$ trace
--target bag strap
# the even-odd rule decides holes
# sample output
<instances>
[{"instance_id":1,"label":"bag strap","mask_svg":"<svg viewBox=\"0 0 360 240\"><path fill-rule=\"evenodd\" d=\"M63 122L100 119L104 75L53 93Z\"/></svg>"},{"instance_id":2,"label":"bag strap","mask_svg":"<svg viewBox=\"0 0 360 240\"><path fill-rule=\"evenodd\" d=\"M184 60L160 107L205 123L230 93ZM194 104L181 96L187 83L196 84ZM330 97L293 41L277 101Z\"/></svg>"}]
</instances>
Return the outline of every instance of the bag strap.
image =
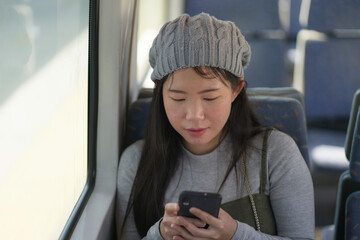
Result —
<instances>
[{"instance_id":1,"label":"bag strap","mask_svg":"<svg viewBox=\"0 0 360 240\"><path fill-rule=\"evenodd\" d=\"M272 128L267 128L264 133L262 149L261 164L261 173L260 184L260 188L259 192L262 194L264 194L267 180L267 149L268 143L267 145L269 135L272 130Z\"/></svg>"},{"instance_id":2,"label":"bag strap","mask_svg":"<svg viewBox=\"0 0 360 240\"><path fill-rule=\"evenodd\" d=\"M265 190L265 186L267 177L266 170L267 150L267 142L271 128L267 128L265 131L263 140L263 144L261 162L261 168L260 189L260 194L263 194ZM242 168L244 173L244 178L246 186L250 200L255 220L256 225L256 229L257 231L261 231L260 223L254 199L251 190L247 175L247 173L244 159L242 154L241 159Z\"/></svg>"},{"instance_id":3,"label":"bag strap","mask_svg":"<svg viewBox=\"0 0 360 240\"><path fill-rule=\"evenodd\" d=\"M255 220L256 228L257 231L260 231L260 222L258 216L256 207L255 203L251 190L247 175L247 173L244 159L242 154L241 158L241 162L244 174L244 179L245 183L248 193L250 201L254 216Z\"/></svg>"}]
</instances>

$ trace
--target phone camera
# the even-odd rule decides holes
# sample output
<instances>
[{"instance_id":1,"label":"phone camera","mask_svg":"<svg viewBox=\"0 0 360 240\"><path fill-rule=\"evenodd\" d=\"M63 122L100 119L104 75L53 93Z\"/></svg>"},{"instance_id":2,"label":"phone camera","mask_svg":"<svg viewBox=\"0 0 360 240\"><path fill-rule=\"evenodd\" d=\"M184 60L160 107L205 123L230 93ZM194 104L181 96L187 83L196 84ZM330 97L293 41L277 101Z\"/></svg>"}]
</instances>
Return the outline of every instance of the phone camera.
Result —
<instances>
[{"instance_id":1,"label":"phone camera","mask_svg":"<svg viewBox=\"0 0 360 240\"><path fill-rule=\"evenodd\" d=\"M190 202L190 200L186 198L185 197L182 201L182 205L185 206L189 206Z\"/></svg>"}]
</instances>

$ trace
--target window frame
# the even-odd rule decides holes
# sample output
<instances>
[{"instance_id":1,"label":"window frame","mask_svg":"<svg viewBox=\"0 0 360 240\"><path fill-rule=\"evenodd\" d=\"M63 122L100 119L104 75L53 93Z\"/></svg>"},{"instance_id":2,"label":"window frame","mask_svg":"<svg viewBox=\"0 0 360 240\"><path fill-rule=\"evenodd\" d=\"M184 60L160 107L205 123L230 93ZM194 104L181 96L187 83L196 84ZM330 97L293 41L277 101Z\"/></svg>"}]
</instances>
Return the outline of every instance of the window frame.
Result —
<instances>
[{"instance_id":1,"label":"window frame","mask_svg":"<svg viewBox=\"0 0 360 240\"><path fill-rule=\"evenodd\" d=\"M99 84L98 71L99 25L99 0L89 0L89 36L88 59L88 124L87 147L87 177L85 186L66 224L59 238L60 239L70 239L71 236L92 193L95 187L96 171L96 154L97 132L98 101Z\"/></svg>"}]
</instances>

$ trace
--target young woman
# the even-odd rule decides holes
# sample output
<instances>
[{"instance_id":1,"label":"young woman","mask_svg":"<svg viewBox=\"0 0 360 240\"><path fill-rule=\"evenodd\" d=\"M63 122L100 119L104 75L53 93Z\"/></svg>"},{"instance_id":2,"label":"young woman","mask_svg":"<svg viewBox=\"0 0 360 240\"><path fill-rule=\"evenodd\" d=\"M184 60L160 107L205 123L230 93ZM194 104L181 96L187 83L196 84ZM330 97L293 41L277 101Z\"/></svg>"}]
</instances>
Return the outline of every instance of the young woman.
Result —
<instances>
[{"instance_id":1,"label":"young woman","mask_svg":"<svg viewBox=\"0 0 360 240\"><path fill-rule=\"evenodd\" d=\"M277 130L262 127L251 109L246 92L244 77L244 69L249 62L251 54L250 48L240 31L233 23L219 20L207 14L203 13L192 17L185 14L176 19L165 24L154 41L150 53L150 62L154 70L151 76L156 85L153 96L145 139L135 143L125 150L120 161L117 186L117 209L116 213L118 236L121 239L314 239L314 205L312 181L307 167L294 141L287 135ZM217 219L198 208L192 208L191 212L200 219L195 219L178 216L179 207L177 203L179 195L184 190L207 192L219 192L222 196L222 205Z\"/></svg>"}]
</instances>

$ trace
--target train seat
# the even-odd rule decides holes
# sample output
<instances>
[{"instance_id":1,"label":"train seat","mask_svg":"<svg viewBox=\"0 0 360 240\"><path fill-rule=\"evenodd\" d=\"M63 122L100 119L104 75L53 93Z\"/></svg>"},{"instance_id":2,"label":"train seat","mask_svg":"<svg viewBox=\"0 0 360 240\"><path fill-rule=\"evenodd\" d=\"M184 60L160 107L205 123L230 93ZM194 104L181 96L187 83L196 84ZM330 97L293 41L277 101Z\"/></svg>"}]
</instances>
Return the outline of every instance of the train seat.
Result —
<instances>
[{"instance_id":1,"label":"train seat","mask_svg":"<svg viewBox=\"0 0 360 240\"><path fill-rule=\"evenodd\" d=\"M293 98L283 97L255 96L254 96L249 98L253 106L254 110L260 121L262 125L267 126L273 126L287 133L294 139L297 144L299 149L302 154L304 159L309 167L309 160L307 139L306 124L305 116L303 108L300 102Z\"/></svg>"},{"instance_id":2,"label":"train seat","mask_svg":"<svg viewBox=\"0 0 360 240\"><path fill-rule=\"evenodd\" d=\"M292 82L287 76L287 61L286 61L288 46L286 32L283 27L281 20L278 1L258 0L246 1L248 0L224 0L220 2L216 0L199 0L195 1L185 1L185 11L192 16L201 12L206 12L220 19L233 21L242 32L252 48L252 58L250 63L246 70L245 76L249 87L287 87L291 86Z\"/></svg>"},{"instance_id":3,"label":"train seat","mask_svg":"<svg viewBox=\"0 0 360 240\"><path fill-rule=\"evenodd\" d=\"M360 62L360 22L358 17L360 13L360 1L346 1L336 0L332 1L320 0L313 1L303 0L299 19L303 29L299 31L297 36L293 86L295 88L304 94L306 116L307 120L309 150L312 174L315 187L316 213L316 226L322 226L331 224L333 219L338 185L337 181L342 173L349 167L349 162L344 153L344 145L352 98L355 92L360 86L359 76L360 72L359 66Z\"/></svg>"},{"instance_id":4,"label":"train seat","mask_svg":"<svg viewBox=\"0 0 360 240\"><path fill-rule=\"evenodd\" d=\"M344 38L329 38L325 34L306 30L301 30L298 36L297 48L298 50L298 59L295 64L294 87L304 93L305 107L306 115L308 123L309 149L313 171L333 171L342 172L348 168L348 162L344 154L343 148L346 135L346 126L348 121L352 98L355 92L360 86L360 82L358 76L360 76L360 70L358 66L360 63L360 54L354 54L354 49L360 49L360 38L354 38L350 37ZM332 154L323 154L327 152Z\"/></svg>"},{"instance_id":5,"label":"train seat","mask_svg":"<svg viewBox=\"0 0 360 240\"><path fill-rule=\"evenodd\" d=\"M346 211L345 216L347 220L345 224L345 239L355 239L360 237L360 229L359 225L360 221L360 190L349 195L346 202Z\"/></svg>"},{"instance_id":6,"label":"train seat","mask_svg":"<svg viewBox=\"0 0 360 240\"><path fill-rule=\"evenodd\" d=\"M360 237L360 181L360 88L354 95L345 144L345 149L346 155L350 162L349 170L347 170L340 176L336 204L336 208L334 222L334 226L327 227L323 229L323 240L342 239L354 239L355 236Z\"/></svg>"},{"instance_id":7,"label":"train seat","mask_svg":"<svg viewBox=\"0 0 360 240\"><path fill-rule=\"evenodd\" d=\"M308 166L309 166L309 160L307 144L307 140L306 121L303 106L301 102L302 96L298 91L290 88L280 89L282 88L265 90L267 88L255 89L249 89L249 99L261 123L266 126L273 126L278 128L289 134L296 142ZM148 115L151 102L151 98L140 98L131 104L129 110L129 116L127 126L128 131L126 135L126 144L129 145L138 140L143 138L146 127L146 120Z\"/></svg>"},{"instance_id":8,"label":"train seat","mask_svg":"<svg viewBox=\"0 0 360 240\"><path fill-rule=\"evenodd\" d=\"M300 22L305 29L301 30L297 37L297 56L294 77L294 87L304 94L307 120L311 123L318 122L326 120L333 121L340 119L348 119L352 101L356 89L360 88L359 73L360 55L357 50L360 48L360 23L359 19L360 9L360 1L335 1L319 0L313 1L307 0L303 0L300 15Z\"/></svg>"},{"instance_id":9,"label":"train seat","mask_svg":"<svg viewBox=\"0 0 360 240\"><path fill-rule=\"evenodd\" d=\"M350 176L356 183L357 187L356 192L351 193L347 199L346 203L345 220L345 239L353 239L360 238L360 90L358 90L355 96L352 112L353 113L357 112L357 115L351 114L349 126L348 131L352 134L348 134L349 137L347 139L345 149L346 147L347 156L349 156L350 164L349 170ZM352 142L349 140L352 139Z\"/></svg>"}]
</instances>

